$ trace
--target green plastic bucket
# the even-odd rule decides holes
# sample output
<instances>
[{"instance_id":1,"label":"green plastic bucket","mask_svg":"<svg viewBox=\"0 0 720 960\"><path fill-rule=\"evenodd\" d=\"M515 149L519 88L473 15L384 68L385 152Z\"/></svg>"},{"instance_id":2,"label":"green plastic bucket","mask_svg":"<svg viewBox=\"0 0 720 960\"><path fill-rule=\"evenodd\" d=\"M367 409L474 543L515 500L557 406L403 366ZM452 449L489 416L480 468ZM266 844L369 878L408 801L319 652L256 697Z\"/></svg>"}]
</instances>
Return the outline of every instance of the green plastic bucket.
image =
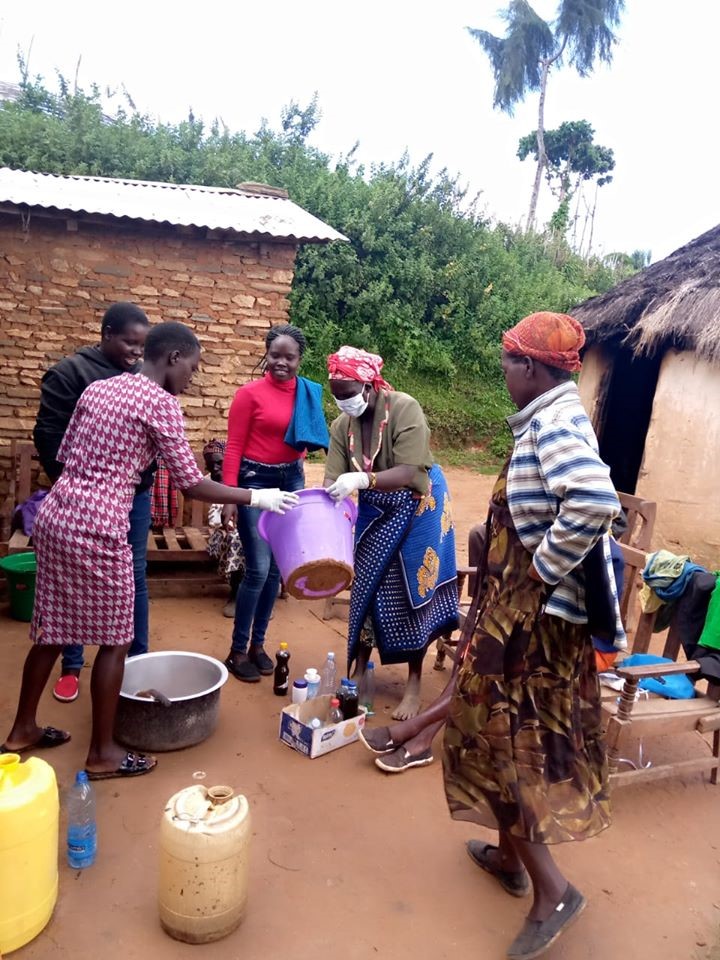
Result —
<instances>
[{"instance_id":1,"label":"green plastic bucket","mask_svg":"<svg viewBox=\"0 0 720 960\"><path fill-rule=\"evenodd\" d=\"M10 614L14 619L29 622L32 617L35 594L35 586L37 565L35 554L31 552L10 555L0 560L0 567L4 572L8 582L10 605Z\"/></svg>"}]
</instances>

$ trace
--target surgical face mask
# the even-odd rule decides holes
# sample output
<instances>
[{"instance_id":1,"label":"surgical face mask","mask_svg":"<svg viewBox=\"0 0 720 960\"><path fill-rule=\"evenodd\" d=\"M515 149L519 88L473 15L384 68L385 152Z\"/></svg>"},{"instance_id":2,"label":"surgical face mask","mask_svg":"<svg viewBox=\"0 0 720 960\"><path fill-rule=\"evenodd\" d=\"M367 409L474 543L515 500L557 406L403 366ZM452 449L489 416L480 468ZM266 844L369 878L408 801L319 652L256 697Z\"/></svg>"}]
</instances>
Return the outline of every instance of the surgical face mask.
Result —
<instances>
[{"instance_id":1,"label":"surgical face mask","mask_svg":"<svg viewBox=\"0 0 720 960\"><path fill-rule=\"evenodd\" d=\"M336 404L341 411L347 414L351 417L358 418L364 413L368 406L368 401L364 394L364 388L361 392L347 399L335 399Z\"/></svg>"}]
</instances>

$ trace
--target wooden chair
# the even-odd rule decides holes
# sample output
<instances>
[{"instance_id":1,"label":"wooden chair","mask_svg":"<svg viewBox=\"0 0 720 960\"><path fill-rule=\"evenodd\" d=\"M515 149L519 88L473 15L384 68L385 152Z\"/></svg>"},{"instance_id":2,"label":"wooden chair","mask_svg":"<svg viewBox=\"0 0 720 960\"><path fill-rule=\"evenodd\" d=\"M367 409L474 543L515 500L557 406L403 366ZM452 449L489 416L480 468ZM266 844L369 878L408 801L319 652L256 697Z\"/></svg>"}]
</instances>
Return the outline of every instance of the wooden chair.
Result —
<instances>
[{"instance_id":1,"label":"wooden chair","mask_svg":"<svg viewBox=\"0 0 720 960\"><path fill-rule=\"evenodd\" d=\"M627 528L619 539L619 542L647 552L650 550L657 510L657 504L653 501L648 501L634 495L618 492L618 497L626 515L628 524Z\"/></svg>"},{"instance_id":2,"label":"wooden chair","mask_svg":"<svg viewBox=\"0 0 720 960\"><path fill-rule=\"evenodd\" d=\"M639 611L639 592L642 585L640 574L646 563L645 552L649 550L655 522L657 507L656 503L626 493L618 492L618 497L627 517L628 526L618 541L622 549L625 562L624 586L620 602L621 617L627 633L633 635L632 648L634 652L646 652L650 642L655 617L649 617ZM460 625L461 629L470 606L470 598L463 595L468 578L475 572L474 567L458 567L458 589L460 601ZM443 670L446 657L454 658L453 651L457 643L450 635L437 640L434 669Z\"/></svg>"},{"instance_id":3,"label":"wooden chair","mask_svg":"<svg viewBox=\"0 0 720 960\"><path fill-rule=\"evenodd\" d=\"M720 767L720 685L708 684L707 693L701 693L691 700L669 700L652 694L645 700L635 700L641 678L666 676L681 673L691 676L699 672L700 666L694 661L633 667L618 667L617 672L625 681L620 698L615 697L603 702L603 713L606 726L606 741L613 787L659 779L688 772L709 771L711 784L717 784ZM639 767L620 756L626 751L630 738L641 738L695 732L701 735L712 733L710 754ZM663 656L675 661L679 653L681 644L680 631L671 625L663 652ZM629 765L631 769L623 769L623 764Z\"/></svg>"}]
</instances>

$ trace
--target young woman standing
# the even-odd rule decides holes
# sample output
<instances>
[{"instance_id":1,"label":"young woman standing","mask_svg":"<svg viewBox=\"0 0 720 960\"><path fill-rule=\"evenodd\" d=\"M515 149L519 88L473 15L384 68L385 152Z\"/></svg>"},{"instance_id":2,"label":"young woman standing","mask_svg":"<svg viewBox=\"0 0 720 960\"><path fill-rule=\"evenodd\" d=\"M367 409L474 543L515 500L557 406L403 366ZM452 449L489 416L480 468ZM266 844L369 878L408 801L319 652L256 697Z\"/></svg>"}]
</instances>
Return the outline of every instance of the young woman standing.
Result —
<instances>
[{"instance_id":1,"label":"young woman standing","mask_svg":"<svg viewBox=\"0 0 720 960\"><path fill-rule=\"evenodd\" d=\"M303 408L302 420L321 424L318 442L305 444L308 449L328 444L320 402L321 386L296 376L307 343L302 331L288 323L271 327L266 337L266 353L262 363L264 378L244 384L236 393L229 412L227 441L223 466L223 483L252 489L279 488L286 491L297 491L304 487L304 444L291 445L289 430ZM257 682L264 675L272 675L274 664L264 649L265 635L279 589L281 577L269 546L258 534L258 511L228 506L222 511L225 524L236 523L245 556L246 570L237 594L231 650L225 662L230 672L240 681Z\"/></svg>"},{"instance_id":2,"label":"young woman standing","mask_svg":"<svg viewBox=\"0 0 720 960\"><path fill-rule=\"evenodd\" d=\"M200 344L190 329L178 322L157 323L147 335L142 373L128 373L92 383L80 397L57 454L65 468L39 510L33 531L38 564L36 595L31 631L33 644L25 662L19 702L14 724L0 753L22 753L41 748L56 747L70 740L69 733L37 724L36 711L47 680L63 647L71 642L99 646L91 676L92 734L85 767L91 780L136 776L150 772L157 762L153 758L127 751L114 740L113 730L125 658L133 638L134 587L132 553L128 539L129 515L138 475L160 453L177 487L189 496L203 501L244 504L281 513L298 499L278 489L262 491L230 488L202 477L184 432L182 412L176 397L187 389L200 360Z\"/></svg>"}]
</instances>

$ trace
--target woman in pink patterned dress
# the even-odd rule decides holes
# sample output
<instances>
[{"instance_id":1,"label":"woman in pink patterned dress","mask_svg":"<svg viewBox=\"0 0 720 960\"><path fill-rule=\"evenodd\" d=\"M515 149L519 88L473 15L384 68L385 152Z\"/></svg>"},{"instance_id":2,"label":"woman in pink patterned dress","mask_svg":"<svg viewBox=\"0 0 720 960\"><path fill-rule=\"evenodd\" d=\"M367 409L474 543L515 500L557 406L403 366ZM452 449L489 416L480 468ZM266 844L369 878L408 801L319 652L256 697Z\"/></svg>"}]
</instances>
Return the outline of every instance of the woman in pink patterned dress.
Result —
<instances>
[{"instance_id":1,"label":"woman in pink patterned dress","mask_svg":"<svg viewBox=\"0 0 720 960\"><path fill-rule=\"evenodd\" d=\"M45 500L35 522L34 533L38 565L36 596L30 636L34 643L26 659L17 714L11 731L0 752L19 752L60 745L71 739L68 733L36 724L38 702L62 647L72 642L99 646L92 673L92 734L85 767L90 779L135 776L149 772L157 764L154 758L125 751L112 736L126 652L133 638L134 581L131 550L127 542L128 518L138 474L160 453L176 486L192 498L206 501L249 505L281 512L298 501L296 495L274 490L250 490L218 484L202 476L184 432L182 412L176 396L186 390L199 364L200 346L194 334L182 324L167 321L152 328L146 340L144 365L140 375L125 374L91 384L82 394L63 439L58 457L66 466Z\"/></svg>"}]
</instances>

